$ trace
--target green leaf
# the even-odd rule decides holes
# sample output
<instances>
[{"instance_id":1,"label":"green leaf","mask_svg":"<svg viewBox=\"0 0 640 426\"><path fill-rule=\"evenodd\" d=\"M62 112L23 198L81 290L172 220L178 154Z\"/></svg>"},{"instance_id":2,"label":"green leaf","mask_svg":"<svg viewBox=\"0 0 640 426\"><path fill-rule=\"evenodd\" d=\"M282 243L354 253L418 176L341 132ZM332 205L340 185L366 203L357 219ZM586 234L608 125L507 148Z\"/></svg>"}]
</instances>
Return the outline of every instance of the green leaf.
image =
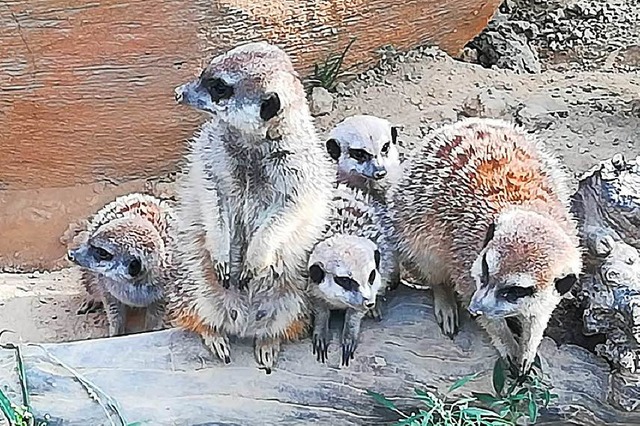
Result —
<instances>
[{"instance_id":1,"label":"green leaf","mask_svg":"<svg viewBox=\"0 0 640 426\"><path fill-rule=\"evenodd\" d=\"M449 387L448 393L452 392L460 388L466 384L470 381L475 379L478 377L479 373L475 373L461 378Z\"/></svg>"},{"instance_id":2,"label":"green leaf","mask_svg":"<svg viewBox=\"0 0 640 426\"><path fill-rule=\"evenodd\" d=\"M388 409L393 410L397 410L397 408L394 403L389 400L382 395L378 393L368 390L367 389L367 394L373 398L377 403Z\"/></svg>"},{"instance_id":3,"label":"green leaf","mask_svg":"<svg viewBox=\"0 0 640 426\"><path fill-rule=\"evenodd\" d=\"M538 407L534 400L532 398L529 402L528 409L529 415L529 419L531 423L535 423L537 419L538 415Z\"/></svg>"},{"instance_id":4,"label":"green leaf","mask_svg":"<svg viewBox=\"0 0 640 426\"><path fill-rule=\"evenodd\" d=\"M11 407L11 403L4 393L0 389L0 409L4 415L10 422L12 424L16 422L16 417L14 409Z\"/></svg>"},{"instance_id":5,"label":"green leaf","mask_svg":"<svg viewBox=\"0 0 640 426\"><path fill-rule=\"evenodd\" d=\"M493 385L494 389L498 395L501 395L504 388L505 380L505 376L504 361L498 359L494 365L493 374Z\"/></svg>"},{"instance_id":6,"label":"green leaf","mask_svg":"<svg viewBox=\"0 0 640 426\"><path fill-rule=\"evenodd\" d=\"M492 418L493 417L499 417L498 413L494 412L493 411L475 407L469 407L461 411L468 416L479 417L483 416Z\"/></svg>"}]
</instances>

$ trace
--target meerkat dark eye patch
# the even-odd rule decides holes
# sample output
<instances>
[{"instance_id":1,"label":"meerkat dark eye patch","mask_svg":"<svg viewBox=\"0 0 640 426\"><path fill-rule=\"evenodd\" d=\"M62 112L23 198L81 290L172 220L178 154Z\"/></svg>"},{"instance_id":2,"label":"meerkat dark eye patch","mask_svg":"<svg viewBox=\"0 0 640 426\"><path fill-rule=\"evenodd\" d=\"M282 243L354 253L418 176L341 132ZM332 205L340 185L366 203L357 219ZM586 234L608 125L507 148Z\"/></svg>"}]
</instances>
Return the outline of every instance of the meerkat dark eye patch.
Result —
<instances>
[{"instance_id":1,"label":"meerkat dark eye patch","mask_svg":"<svg viewBox=\"0 0 640 426\"><path fill-rule=\"evenodd\" d=\"M380 265L381 257L380 251L376 249L374 252L374 260L376 268L377 269L378 269Z\"/></svg>"},{"instance_id":2,"label":"meerkat dark eye patch","mask_svg":"<svg viewBox=\"0 0 640 426\"><path fill-rule=\"evenodd\" d=\"M533 287L525 287L513 286L507 288L501 289L498 294L499 297L505 300L510 303L514 303L518 300L527 297L532 296L535 292Z\"/></svg>"},{"instance_id":3,"label":"meerkat dark eye patch","mask_svg":"<svg viewBox=\"0 0 640 426\"><path fill-rule=\"evenodd\" d=\"M386 155L388 153L390 146L390 142L388 142L384 144L381 150L382 153Z\"/></svg>"},{"instance_id":4,"label":"meerkat dark eye patch","mask_svg":"<svg viewBox=\"0 0 640 426\"><path fill-rule=\"evenodd\" d=\"M492 239L493 239L495 231L495 224L493 221L489 226L486 234L483 243L481 250L485 248Z\"/></svg>"},{"instance_id":5,"label":"meerkat dark eye patch","mask_svg":"<svg viewBox=\"0 0 640 426\"><path fill-rule=\"evenodd\" d=\"M489 271L488 264L486 260L486 253L482 255L481 268L482 268L481 275L481 280L482 284L487 285L489 281Z\"/></svg>"},{"instance_id":6,"label":"meerkat dark eye patch","mask_svg":"<svg viewBox=\"0 0 640 426\"><path fill-rule=\"evenodd\" d=\"M560 295L563 295L570 291L572 287L576 284L577 278L575 274L570 274L566 276L555 280L555 287L557 291Z\"/></svg>"},{"instance_id":7,"label":"meerkat dark eye patch","mask_svg":"<svg viewBox=\"0 0 640 426\"><path fill-rule=\"evenodd\" d=\"M398 131L397 127L393 126L392 128L391 126L391 142L396 145L398 136Z\"/></svg>"},{"instance_id":8,"label":"meerkat dark eye patch","mask_svg":"<svg viewBox=\"0 0 640 426\"><path fill-rule=\"evenodd\" d=\"M132 277L139 275L142 269L142 267L141 263L139 259L133 259L129 262L128 269L128 274Z\"/></svg>"},{"instance_id":9,"label":"meerkat dark eye patch","mask_svg":"<svg viewBox=\"0 0 640 426\"><path fill-rule=\"evenodd\" d=\"M362 149L349 149L349 156L355 160L360 163L363 163L370 160L373 156L366 151Z\"/></svg>"},{"instance_id":10,"label":"meerkat dark eye patch","mask_svg":"<svg viewBox=\"0 0 640 426\"><path fill-rule=\"evenodd\" d=\"M335 276L334 279L335 283L341 287L348 291L354 291L358 289L359 287L358 283L356 281L349 277L345 277Z\"/></svg>"},{"instance_id":11,"label":"meerkat dark eye patch","mask_svg":"<svg viewBox=\"0 0 640 426\"><path fill-rule=\"evenodd\" d=\"M207 91L210 95L213 102L218 102L221 100L230 98L233 95L234 91L233 87L229 85L223 80L220 78L203 78L201 84Z\"/></svg>"},{"instance_id":12,"label":"meerkat dark eye patch","mask_svg":"<svg viewBox=\"0 0 640 426\"><path fill-rule=\"evenodd\" d=\"M332 159L336 162L338 160L341 154L341 151L340 146L337 140L335 139L329 139L326 143L326 147L327 151Z\"/></svg>"},{"instance_id":13,"label":"meerkat dark eye patch","mask_svg":"<svg viewBox=\"0 0 640 426\"><path fill-rule=\"evenodd\" d=\"M324 278L325 274L321 267L317 264L313 264L309 269L309 276L312 282L316 284L319 284Z\"/></svg>"},{"instance_id":14,"label":"meerkat dark eye patch","mask_svg":"<svg viewBox=\"0 0 640 426\"><path fill-rule=\"evenodd\" d=\"M276 116L280 110L281 104L278 94L274 92L269 93L263 98L260 110L260 116L265 122Z\"/></svg>"},{"instance_id":15,"label":"meerkat dark eye patch","mask_svg":"<svg viewBox=\"0 0 640 426\"><path fill-rule=\"evenodd\" d=\"M368 281L370 285L372 285L375 279L376 275L376 271L374 270L372 270L369 276L369 277Z\"/></svg>"},{"instance_id":16,"label":"meerkat dark eye patch","mask_svg":"<svg viewBox=\"0 0 640 426\"><path fill-rule=\"evenodd\" d=\"M104 249L100 247L91 246L91 250L94 258L98 261L109 261L113 259L113 255L111 253Z\"/></svg>"}]
</instances>

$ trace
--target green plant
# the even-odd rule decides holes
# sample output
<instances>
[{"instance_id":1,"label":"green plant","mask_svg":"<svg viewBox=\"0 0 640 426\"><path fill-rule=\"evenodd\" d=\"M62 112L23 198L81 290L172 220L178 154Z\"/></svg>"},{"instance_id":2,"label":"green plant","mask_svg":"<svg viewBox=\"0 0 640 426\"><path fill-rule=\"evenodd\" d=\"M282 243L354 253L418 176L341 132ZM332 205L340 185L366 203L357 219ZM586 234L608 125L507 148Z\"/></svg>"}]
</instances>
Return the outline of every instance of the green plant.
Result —
<instances>
[{"instance_id":1,"label":"green plant","mask_svg":"<svg viewBox=\"0 0 640 426\"><path fill-rule=\"evenodd\" d=\"M15 352L18 377L22 395L22 404L18 405L11 402L5 393L0 388L0 411L9 422L10 426L47 426L47 420L37 420L33 412L30 401L30 397L28 390L27 379L20 345L16 345L11 343L0 345L0 348L12 350ZM4 333L9 330L0 331L0 336Z\"/></svg>"},{"instance_id":2,"label":"green plant","mask_svg":"<svg viewBox=\"0 0 640 426\"><path fill-rule=\"evenodd\" d=\"M433 392L415 389L415 398L419 403L419 407L410 413L406 413L383 395L371 391L367 392L382 406L398 414L401 418L393 425L400 426L429 426L433 425L444 426L509 426L521 424L524 420L534 424L538 419L540 408L546 408L552 399L558 396L551 393L551 385L545 381L538 357L530 373L525 376L518 375L503 361L499 359L493 368L493 382L494 394L472 392L470 396L452 397L452 393L478 377L479 373L463 377L450 386L446 394L440 395Z\"/></svg>"},{"instance_id":3,"label":"green plant","mask_svg":"<svg viewBox=\"0 0 640 426\"><path fill-rule=\"evenodd\" d=\"M329 90L333 90L339 79L349 75L354 75L351 73L341 72L342 67L347 53L357 38L352 38L340 55L333 54L329 55L322 65L315 64L313 77L307 81L312 86L319 86Z\"/></svg>"}]
</instances>

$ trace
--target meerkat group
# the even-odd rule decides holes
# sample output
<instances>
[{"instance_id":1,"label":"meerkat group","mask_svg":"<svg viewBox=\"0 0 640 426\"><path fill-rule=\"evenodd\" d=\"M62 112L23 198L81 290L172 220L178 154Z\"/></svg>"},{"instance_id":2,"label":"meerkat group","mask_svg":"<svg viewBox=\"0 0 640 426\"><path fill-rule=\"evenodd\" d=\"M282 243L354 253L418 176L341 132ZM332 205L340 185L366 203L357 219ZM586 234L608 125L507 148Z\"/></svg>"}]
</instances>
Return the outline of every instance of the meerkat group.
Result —
<instances>
[{"instance_id":1,"label":"meerkat group","mask_svg":"<svg viewBox=\"0 0 640 426\"><path fill-rule=\"evenodd\" d=\"M348 366L358 344L361 320L366 316L380 317L380 296L398 285L401 266L433 290L435 316L444 334L453 338L460 328L459 302L488 333L500 355L528 372L552 312L581 274L582 263L576 225L570 212L566 172L540 141L508 122L489 119L467 119L440 127L425 136L419 148L401 164L397 146L398 128L385 119L367 115L348 117L331 130L323 144L316 132L300 79L285 51L264 41L241 45L213 58L197 79L175 88L176 102L208 114L209 119L191 140L183 175L178 182L178 200L174 209L149 196L134 195L116 200L94 217L86 244L69 252L69 258L83 268L89 296L81 311L86 311L97 298L107 310L111 335L123 334L125 306L147 307L149 328L157 328L164 321L200 334L206 346L225 363L231 362L230 336L253 339L256 362L269 373L274 368L282 343L312 335L312 349L319 361L327 361L329 341L329 311L346 311L341 341L342 364Z\"/></svg>"}]
</instances>

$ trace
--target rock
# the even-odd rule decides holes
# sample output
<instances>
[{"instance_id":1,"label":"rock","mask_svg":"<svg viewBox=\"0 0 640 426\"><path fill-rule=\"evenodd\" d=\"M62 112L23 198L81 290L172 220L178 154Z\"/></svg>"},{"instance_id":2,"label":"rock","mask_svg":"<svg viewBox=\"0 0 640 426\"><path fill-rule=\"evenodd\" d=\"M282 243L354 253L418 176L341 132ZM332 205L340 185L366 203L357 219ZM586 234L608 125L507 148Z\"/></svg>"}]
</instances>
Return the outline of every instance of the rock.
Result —
<instances>
[{"instance_id":1,"label":"rock","mask_svg":"<svg viewBox=\"0 0 640 426\"><path fill-rule=\"evenodd\" d=\"M536 52L529 46L526 34L527 30L531 35L537 32L537 26L535 31L529 22L502 22L494 19L485 30L466 46L478 52L478 63L487 68L495 67L512 70L518 73L539 73L541 69L540 61ZM517 28L524 32L516 32Z\"/></svg>"},{"instance_id":2,"label":"rock","mask_svg":"<svg viewBox=\"0 0 640 426\"><path fill-rule=\"evenodd\" d=\"M477 64L478 62L478 52L475 48L469 47L468 46L464 48L458 58L464 62L465 62Z\"/></svg>"},{"instance_id":3,"label":"rock","mask_svg":"<svg viewBox=\"0 0 640 426\"><path fill-rule=\"evenodd\" d=\"M574 197L573 208L579 220L583 242L587 249L584 278L581 282L581 289L575 293L583 307L583 326L585 335L604 335L604 342L596 346L596 352L608 361L613 367L611 391L611 400L622 409L632 411L640 407L640 255L640 229L637 225L637 218L640 213L640 164L636 161L628 162L619 154L608 161L603 162L586 173L579 183L579 189Z\"/></svg>"},{"instance_id":4,"label":"rock","mask_svg":"<svg viewBox=\"0 0 640 426\"><path fill-rule=\"evenodd\" d=\"M568 109L565 103L560 99L544 94L536 94L522 103L516 114L515 118L517 123L535 130L541 130L549 127L559 118L566 118L568 115Z\"/></svg>"},{"instance_id":5,"label":"rock","mask_svg":"<svg viewBox=\"0 0 640 426\"><path fill-rule=\"evenodd\" d=\"M244 424L293 425L304 424L347 425L389 425L398 415L377 405L365 390L381 393L394 400L400 409L407 411L418 401L407 401L416 389L445 390L458 378L480 372L481 376L465 385L463 392L488 392L491 388L491 369L497 356L486 335L466 315L455 339L444 338L436 322L430 292L400 288L388 297L388 312L380 322L364 321L359 347L349 368L339 367L339 345L332 340L326 365L315 361L311 348L311 339L283 345L275 370L269 376L257 368L250 340L234 342L231 366L222 365L196 335L175 329L59 344L44 344L44 348L102 390L117 403L127 421L159 426L183 425ZM558 346L546 337L540 347L540 358L558 396L547 410L540 410L540 424L612 425L639 424L640 413L627 413L617 409L608 402L609 368L605 361L582 348L570 345ZM112 409L102 409L72 373L61 367L39 347L25 345L22 352L35 415L50 414L52 424L78 426L111 424L108 415L116 422ZM20 390L14 369L15 353L0 349L0 386L11 400L19 400Z\"/></svg>"},{"instance_id":6,"label":"rock","mask_svg":"<svg viewBox=\"0 0 640 426\"><path fill-rule=\"evenodd\" d=\"M496 118L511 119L517 100L508 93L489 89L485 89L475 94L472 94L465 99L462 106L462 115L470 117L479 117Z\"/></svg>"},{"instance_id":7,"label":"rock","mask_svg":"<svg viewBox=\"0 0 640 426\"><path fill-rule=\"evenodd\" d=\"M319 116L328 114L332 111L333 107L334 100L331 94L325 88L319 87L314 87L311 96L310 108L312 116Z\"/></svg>"}]
</instances>

